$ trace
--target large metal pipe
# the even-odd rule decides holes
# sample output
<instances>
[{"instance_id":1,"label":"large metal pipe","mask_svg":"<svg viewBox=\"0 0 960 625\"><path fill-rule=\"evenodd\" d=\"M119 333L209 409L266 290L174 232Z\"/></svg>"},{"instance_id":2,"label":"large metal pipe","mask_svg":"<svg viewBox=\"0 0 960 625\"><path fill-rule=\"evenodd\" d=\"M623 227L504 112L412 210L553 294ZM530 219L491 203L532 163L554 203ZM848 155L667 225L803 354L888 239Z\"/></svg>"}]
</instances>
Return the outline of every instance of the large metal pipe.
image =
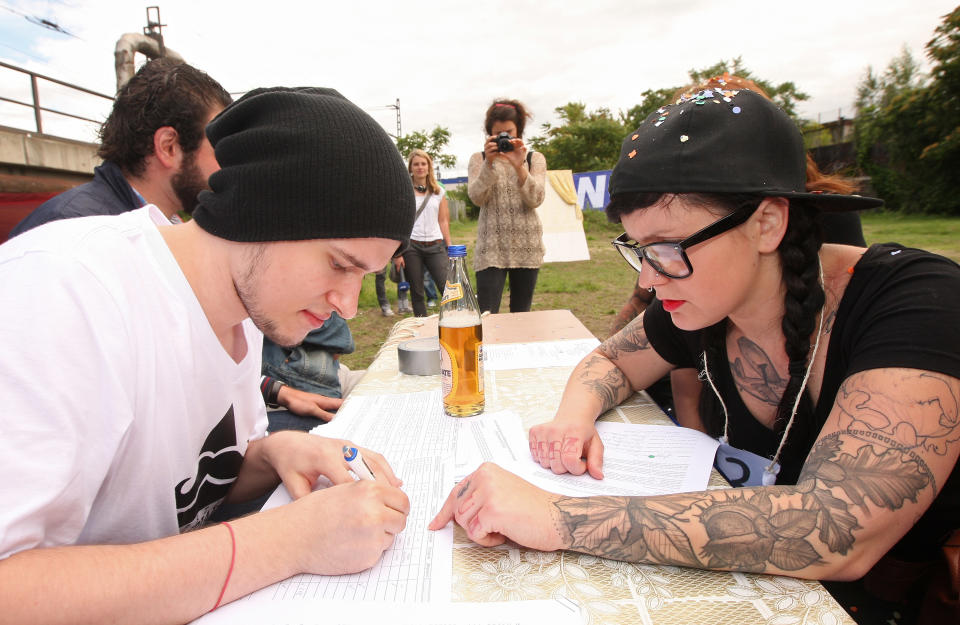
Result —
<instances>
[{"instance_id":1,"label":"large metal pipe","mask_svg":"<svg viewBox=\"0 0 960 625\"><path fill-rule=\"evenodd\" d=\"M157 40L145 34L133 33L126 33L117 41L115 49L115 66L118 92L133 76L136 72L135 61L135 55L138 51L152 60L162 56L183 62L184 58L166 46L162 48Z\"/></svg>"}]
</instances>

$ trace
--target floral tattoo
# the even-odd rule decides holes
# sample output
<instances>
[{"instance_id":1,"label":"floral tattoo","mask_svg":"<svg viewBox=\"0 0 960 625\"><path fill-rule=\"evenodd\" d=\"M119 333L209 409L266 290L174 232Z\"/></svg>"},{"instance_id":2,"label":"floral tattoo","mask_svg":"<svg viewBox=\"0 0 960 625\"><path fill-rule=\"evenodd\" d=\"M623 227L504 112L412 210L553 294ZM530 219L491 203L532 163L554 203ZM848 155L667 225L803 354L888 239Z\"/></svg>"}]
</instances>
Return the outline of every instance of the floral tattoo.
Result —
<instances>
[{"instance_id":1,"label":"floral tattoo","mask_svg":"<svg viewBox=\"0 0 960 625\"><path fill-rule=\"evenodd\" d=\"M756 572L796 571L823 563L827 554L846 554L855 546L861 518L869 517L872 509L895 511L938 493L933 473L924 460L924 454L944 455L960 441L960 384L955 379L927 372L897 369L896 373L864 371L847 380L837 394L834 414L840 413L839 430L821 438L812 448L796 485L721 490L656 497L621 497L559 498L555 504L565 539L571 549L615 559L716 569Z\"/></svg>"}]
</instances>

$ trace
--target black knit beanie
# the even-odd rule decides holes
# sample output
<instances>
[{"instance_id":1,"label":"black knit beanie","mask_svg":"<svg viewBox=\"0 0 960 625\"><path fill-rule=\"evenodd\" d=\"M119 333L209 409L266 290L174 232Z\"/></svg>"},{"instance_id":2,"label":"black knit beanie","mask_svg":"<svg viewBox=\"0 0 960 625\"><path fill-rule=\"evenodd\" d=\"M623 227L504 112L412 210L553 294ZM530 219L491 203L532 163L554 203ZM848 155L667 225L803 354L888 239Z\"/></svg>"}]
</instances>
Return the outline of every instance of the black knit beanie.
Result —
<instances>
[{"instance_id":1,"label":"black knit beanie","mask_svg":"<svg viewBox=\"0 0 960 625\"><path fill-rule=\"evenodd\" d=\"M319 88L270 88L251 91L223 111L205 128L221 168L209 178L210 191L201 191L193 218L202 229L218 237L243 242L376 237L396 240L405 246L414 224L415 200L408 172L395 145L377 122L335 90Z\"/></svg>"}]
</instances>

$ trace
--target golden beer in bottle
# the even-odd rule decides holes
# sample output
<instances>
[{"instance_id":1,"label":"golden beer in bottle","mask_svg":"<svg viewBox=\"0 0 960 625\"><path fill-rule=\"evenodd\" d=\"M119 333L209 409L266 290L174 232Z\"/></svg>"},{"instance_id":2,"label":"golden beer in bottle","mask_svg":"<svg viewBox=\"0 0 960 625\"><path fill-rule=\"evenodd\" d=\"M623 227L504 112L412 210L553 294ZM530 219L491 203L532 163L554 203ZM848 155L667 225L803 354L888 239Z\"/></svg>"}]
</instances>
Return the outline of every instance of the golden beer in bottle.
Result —
<instances>
[{"instance_id":1,"label":"golden beer in bottle","mask_svg":"<svg viewBox=\"0 0 960 625\"><path fill-rule=\"evenodd\" d=\"M482 325L478 305L464 267L466 247L462 245L454 245L447 248L450 261L446 283L441 302L439 317L439 335L443 402L446 414L457 417L473 416L484 410L483 352L482 347Z\"/></svg>"}]
</instances>

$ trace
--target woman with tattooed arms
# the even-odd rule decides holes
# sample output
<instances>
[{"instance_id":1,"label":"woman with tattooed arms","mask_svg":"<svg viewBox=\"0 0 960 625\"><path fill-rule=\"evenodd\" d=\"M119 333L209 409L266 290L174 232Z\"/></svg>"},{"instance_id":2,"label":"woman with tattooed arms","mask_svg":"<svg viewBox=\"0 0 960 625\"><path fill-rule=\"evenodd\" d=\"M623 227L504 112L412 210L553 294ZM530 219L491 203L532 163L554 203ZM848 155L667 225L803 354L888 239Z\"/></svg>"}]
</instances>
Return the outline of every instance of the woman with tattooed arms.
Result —
<instances>
[{"instance_id":1,"label":"woman with tattooed arms","mask_svg":"<svg viewBox=\"0 0 960 625\"><path fill-rule=\"evenodd\" d=\"M530 429L530 450L535 460L557 473L603 475L603 445L593 424L597 417L677 367L698 367L714 402L700 406L704 429L721 439L724 452L758 469L738 481L739 488L650 497L566 497L545 492L489 463L465 479L452 492L430 527L440 528L453 518L482 546L510 541L541 550L569 549L614 559L722 570L757 572L825 580L858 580L871 572L923 569L911 563L935 560L945 538L960 525L960 423L960 267L946 258L893 244L858 247L821 243L820 212L876 207L881 201L861 196L805 193L805 156L801 134L787 115L755 92L713 89L683 98L655 113L626 138L612 177L607 215L627 230L614 243L646 288L656 288L657 300L640 316L582 360L571 376L554 420ZM902 580L886 592L908 589Z\"/></svg>"}]
</instances>

